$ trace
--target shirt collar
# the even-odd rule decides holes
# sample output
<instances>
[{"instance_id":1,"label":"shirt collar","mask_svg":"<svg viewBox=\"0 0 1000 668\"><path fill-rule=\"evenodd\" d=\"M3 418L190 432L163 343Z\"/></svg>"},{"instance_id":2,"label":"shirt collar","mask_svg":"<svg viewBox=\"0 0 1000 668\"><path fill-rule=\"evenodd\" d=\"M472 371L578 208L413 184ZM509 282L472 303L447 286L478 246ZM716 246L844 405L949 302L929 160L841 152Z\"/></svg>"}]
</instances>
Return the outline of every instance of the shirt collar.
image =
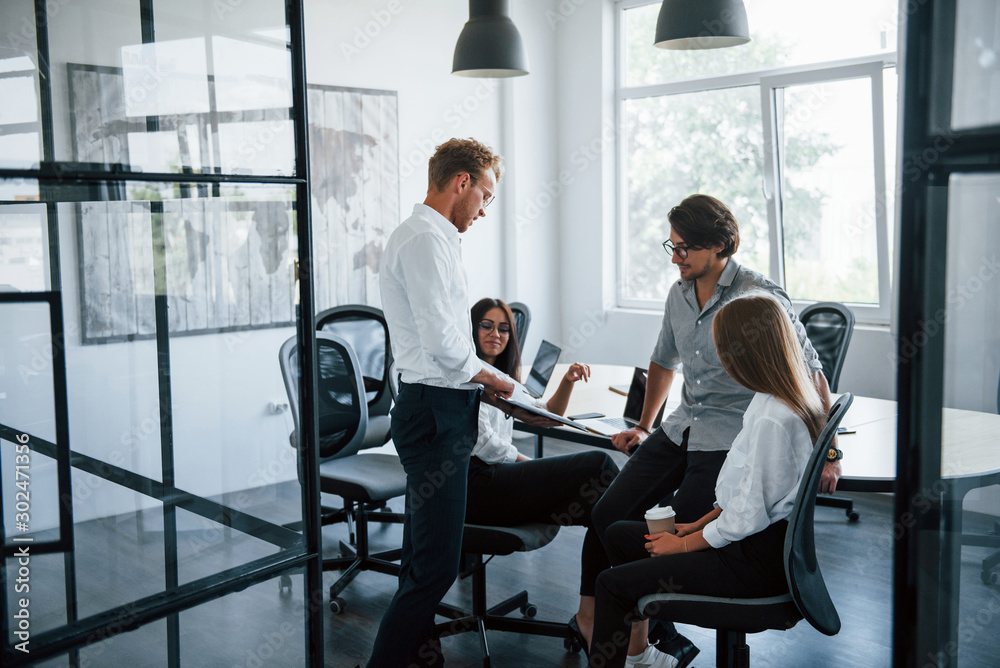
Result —
<instances>
[{"instance_id":1,"label":"shirt collar","mask_svg":"<svg viewBox=\"0 0 1000 668\"><path fill-rule=\"evenodd\" d=\"M456 227L438 211L431 207L422 203L418 203L414 205L413 214L425 218L437 227L448 239L458 242L460 242L459 233Z\"/></svg>"},{"instance_id":2,"label":"shirt collar","mask_svg":"<svg viewBox=\"0 0 1000 668\"><path fill-rule=\"evenodd\" d=\"M737 274L740 267L738 263L730 256L728 263L721 274L717 285L728 287L731 285Z\"/></svg>"}]
</instances>

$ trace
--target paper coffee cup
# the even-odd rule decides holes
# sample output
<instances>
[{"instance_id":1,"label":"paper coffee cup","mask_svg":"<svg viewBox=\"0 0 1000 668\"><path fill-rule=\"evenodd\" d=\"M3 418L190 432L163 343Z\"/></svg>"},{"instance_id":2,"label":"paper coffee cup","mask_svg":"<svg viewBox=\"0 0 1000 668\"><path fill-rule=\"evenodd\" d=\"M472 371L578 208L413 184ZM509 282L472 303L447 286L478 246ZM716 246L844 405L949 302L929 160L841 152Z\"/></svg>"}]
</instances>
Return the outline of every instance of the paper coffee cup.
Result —
<instances>
[{"instance_id":1,"label":"paper coffee cup","mask_svg":"<svg viewBox=\"0 0 1000 668\"><path fill-rule=\"evenodd\" d=\"M671 506L665 507L654 507L646 511L645 518L650 535L651 534L666 532L673 534L675 533L675 513Z\"/></svg>"}]
</instances>

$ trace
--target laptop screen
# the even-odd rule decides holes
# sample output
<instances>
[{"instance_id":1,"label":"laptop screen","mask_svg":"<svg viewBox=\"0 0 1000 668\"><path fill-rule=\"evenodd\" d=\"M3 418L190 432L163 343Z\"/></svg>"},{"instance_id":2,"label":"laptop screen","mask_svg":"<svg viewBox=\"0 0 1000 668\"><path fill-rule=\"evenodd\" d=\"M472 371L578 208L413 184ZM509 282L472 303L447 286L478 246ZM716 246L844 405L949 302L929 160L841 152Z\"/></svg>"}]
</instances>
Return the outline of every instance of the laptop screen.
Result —
<instances>
[{"instance_id":1,"label":"laptop screen","mask_svg":"<svg viewBox=\"0 0 1000 668\"><path fill-rule=\"evenodd\" d=\"M532 364L529 375L524 384L529 393L536 398L542 397L561 352L561 348L543 339Z\"/></svg>"}]
</instances>

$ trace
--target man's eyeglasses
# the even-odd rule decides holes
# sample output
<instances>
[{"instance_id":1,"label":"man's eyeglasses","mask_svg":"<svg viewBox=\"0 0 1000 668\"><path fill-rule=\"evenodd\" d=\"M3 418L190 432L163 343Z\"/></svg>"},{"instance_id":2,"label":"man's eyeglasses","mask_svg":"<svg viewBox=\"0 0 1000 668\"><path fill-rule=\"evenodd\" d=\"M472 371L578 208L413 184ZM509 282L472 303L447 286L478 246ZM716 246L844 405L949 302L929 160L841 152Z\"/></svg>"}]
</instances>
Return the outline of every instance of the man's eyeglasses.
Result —
<instances>
[{"instance_id":1,"label":"man's eyeglasses","mask_svg":"<svg viewBox=\"0 0 1000 668\"><path fill-rule=\"evenodd\" d=\"M483 203L482 208L484 209L488 207L490 203L495 199L495 195L485 188L485 186L481 186L483 191L486 196ZM470 174L471 180L475 183L479 183L479 179L475 176Z\"/></svg>"},{"instance_id":2,"label":"man's eyeglasses","mask_svg":"<svg viewBox=\"0 0 1000 668\"><path fill-rule=\"evenodd\" d=\"M495 328L500 336L509 336L511 332L511 327L509 324L505 323L496 324L488 320L483 320L478 323L479 329L484 332L492 332Z\"/></svg>"},{"instance_id":3,"label":"man's eyeglasses","mask_svg":"<svg viewBox=\"0 0 1000 668\"><path fill-rule=\"evenodd\" d=\"M669 239L662 243L664 249L668 255L672 256L676 253L679 258L683 260L687 258L689 251L696 250L701 250L698 247L686 245L676 245Z\"/></svg>"}]
</instances>

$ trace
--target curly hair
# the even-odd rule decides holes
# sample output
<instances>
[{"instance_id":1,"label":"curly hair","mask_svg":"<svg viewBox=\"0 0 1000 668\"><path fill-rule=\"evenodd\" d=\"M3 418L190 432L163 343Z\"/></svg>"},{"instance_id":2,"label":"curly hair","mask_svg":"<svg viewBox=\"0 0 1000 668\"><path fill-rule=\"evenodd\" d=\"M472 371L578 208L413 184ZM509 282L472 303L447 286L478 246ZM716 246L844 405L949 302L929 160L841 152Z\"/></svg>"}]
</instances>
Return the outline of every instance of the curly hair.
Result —
<instances>
[{"instance_id":1,"label":"curly hair","mask_svg":"<svg viewBox=\"0 0 1000 668\"><path fill-rule=\"evenodd\" d=\"M474 178L481 178L488 169L492 169L497 183L501 179L503 172L503 157L495 153L487 146L473 139L457 139L453 138L438 146L435 153L429 161L428 172L429 183L439 192L446 189L450 180L457 174L468 173Z\"/></svg>"}]
</instances>

